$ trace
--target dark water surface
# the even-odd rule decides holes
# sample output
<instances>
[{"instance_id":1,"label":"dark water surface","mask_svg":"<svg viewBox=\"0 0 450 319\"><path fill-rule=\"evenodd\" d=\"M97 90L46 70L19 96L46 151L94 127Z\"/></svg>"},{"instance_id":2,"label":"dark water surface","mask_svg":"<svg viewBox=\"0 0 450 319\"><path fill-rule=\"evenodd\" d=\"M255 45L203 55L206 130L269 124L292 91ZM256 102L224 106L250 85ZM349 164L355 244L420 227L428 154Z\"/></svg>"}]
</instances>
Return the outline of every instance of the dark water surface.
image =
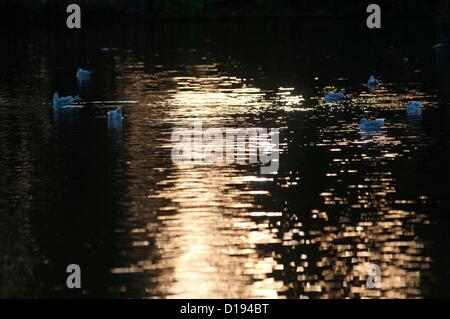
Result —
<instances>
[{"instance_id":1,"label":"dark water surface","mask_svg":"<svg viewBox=\"0 0 450 319\"><path fill-rule=\"evenodd\" d=\"M369 32L360 21L335 21L281 22L170 22L146 25L132 24L85 27L78 32L38 27L1 31L0 72L0 297L8 297L242 297L317 298L363 297L450 297L450 205L448 197L450 154L448 52L430 50L437 40L435 26L432 20L404 21L383 25L381 32ZM261 175L258 164L180 165L171 162L171 132L178 127L189 127L200 118L205 127L255 127L280 128L280 167L277 175ZM64 95L81 94L80 108L52 111L51 98L54 90ZM361 135L358 124L360 116L385 118L388 124L376 135ZM381 289L367 289L364 268L367 263L378 264L382 272ZM79 264L82 270L82 290L66 289L66 265ZM342 89L351 97L342 105L323 105L322 96L327 89ZM119 105L124 106L124 125L107 125L106 112ZM407 117L404 106L408 100L421 100L425 108L421 117ZM78 66L94 70L94 76L88 83L77 83L74 72ZM376 74L383 85L372 95L364 87L370 74Z\"/></svg>"}]
</instances>

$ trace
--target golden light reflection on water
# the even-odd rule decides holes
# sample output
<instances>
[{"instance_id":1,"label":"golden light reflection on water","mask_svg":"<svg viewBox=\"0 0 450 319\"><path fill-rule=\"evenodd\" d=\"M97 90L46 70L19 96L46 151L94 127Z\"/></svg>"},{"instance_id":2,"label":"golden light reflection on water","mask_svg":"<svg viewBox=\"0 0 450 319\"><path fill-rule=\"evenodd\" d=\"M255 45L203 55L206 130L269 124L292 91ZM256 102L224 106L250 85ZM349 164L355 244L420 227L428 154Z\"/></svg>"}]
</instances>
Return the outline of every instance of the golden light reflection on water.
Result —
<instances>
[{"instance_id":1,"label":"golden light reflection on water","mask_svg":"<svg viewBox=\"0 0 450 319\"><path fill-rule=\"evenodd\" d=\"M376 164L380 163L386 165L388 161L392 161L407 154L410 146L402 144L399 140L381 133L352 140L347 138L340 137L333 140L324 140L316 145L330 150L332 155L332 163L326 176L333 181L333 187L325 190L320 194L324 202L324 211L313 210L313 218L319 220L323 226L310 232L312 242L317 245L321 256L315 265L321 274L312 278L316 280L306 282L308 291L314 290L323 298L361 297L366 298L409 298L422 296L420 272L426 270L430 267L430 258L423 254L424 246L415 232L415 225L422 225L430 223L426 216L413 210L396 209L392 208L396 204L413 205L427 197L420 197L415 200L392 200L397 192L396 187L397 181L391 172L378 171ZM368 274L367 267L372 264L380 266L382 280L379 289L371 289L365 285ZM330 222L331 213L327 212L327 208L337 214L335 207L342 207L336 224ZM348 131L346 125L340 128L335 127L333 132ZM307 277L298 277L302 280Z\"/></svg>"},{"instance_id":2,"label":"golden light reflection on water","mask_svg":"<svg viewBox=\"0 0 450 319\"><path fill-rule=\"evenodd\" d=\"M116 32L105 38L105 29L94 30L73 50L66 35L53 34L68 45L58 45L34 32L14 39L15 59L4 59L5 76L0 79L1 128L0 136L2 183L3 238L0 243L4 267L2 293L8 296L71 297L58 275L68 262L79 262L86 271L79 297L161 298L180 297L372 298L446 296L448 283L446 250L449 206L446 191L449 158L448 81L443 75L445 55L432 62L428 37L420 49L404 36L424 27L416 21L398 29L397 36L338 43L321 41L335 31L326 24L299 27L268 25L262 35L261 24L241 26L201 24L180 29L179 25L143 28L139 25L130 32ZM277 174L261 176L259 165L221 163L196 165L175 164L171 158L173 128L192 128L193 121L201 119L204 129L222 127L280 128L280 168ZM51 94L56 90L66 94L80 94L82 108L51 113ZM95 71L90 82L74 86L73 67L84 60ZM359 121L362 117L386 119L386 125L378 132L360 132ZM324 104L323 95L326 90L344 91L348 98L343 104ZM365 284L370 266L379 265L381 272L380 288L372 289ZM106 111L122 105L125 119L120 125L107 125ZM404 107L411 99L423 102L423 115L408 116ZM365 84L371 68L382 83L375 92L369 93ZM331 37L345 40L346 28ZM348 51L369 59L353 60ZM324 54L316 55L317 46Z\"/></svg>"},{"instance_id":3,"label":"golden light reflection on water","mask_svg":"<svg viewBox=\"0 0 450 319\"><path fill-rule=\"evenodd\" d=\"M255 249L255 244L265 244L277 242L267 228L254 222L249 216L249 212L255 207L251 192L246 188L244 180L231 185L230 180L240 172L230 168L215 169L207 168L186 171L180 166L170 178L170 186L155 196L171 200L175 215L159 215L163 220L163 226L156 240L157 245L166 257L171 255L174 271L173 276L165 288L170 296L182 298L187 296L196 298L233 297L272 297L277 294L273 283L263 281L271 271L274 261L270 259L260 260ZM242 185L242 189L237 188L236 185ZM260 282L253 286L255 280Z\"/></svg>"},{"instance_id":4,"label":"golden light reflection on water","mask_svg":"<svg viewBox=\"0 0 450 319\"><path fill-rule=\"evenodd\" d=\"M167 179L169 185L154 196L169 200L176 214L164 221L164 226L156 240L158 247L167 255L173 256L173 276L165 289L170 297L216 298L221 297L276 297L283 285L267 277L276 263L272 258L260 258L255 246L278 242L266 224L256 223L251 217L252 211L258 207L254 196L270 196L269 191L253 189L252 185L268 182L272 179L254 176L241 177L245 171L226 163L220 163L214 166L176 165L175 170ZM232 77L210 77L204 75L200 77L176 77L177 90L169 100L171 117L177 119L176 123L177 127L191 128L193 120L202 120L205 127L215 125L228 116L238 113L257 113L272 104L264 100L265 93L258 88L246 87L242 84L243 80ZM203 72L210 71L203 66L199 70ZM241 86L231 88L237 84Z\"/></svg>"},{"instance_id":5,"label":"golden light reflection on water","mask_svg":"<svg viewBox=\"0 0 450 319\"><path fill-rule=\"evenodd\" d=\"M429 223L425 216L407 207L408 203L417 203L420 199L396 198L396 176L383 169L388 163L410 155L411 148L400 139L390 135L385 131L365 136L359 133L358 118L340 121L339 109L325 110L316 97L305 105L305 99L292 88L259 89L244 79L218 73L218 64L191 66L189 76L163 71L159 76L140 74L134 86L161 87L151 103L147 96L134 117L147 120L143 126L135 120L131 140L142 139L146 131L156 132L156 145L129 150L132 158L131 173L142 185L133 187L135 211L157 202L151 209L152 220L135 228L135 234L149 234L147 238L132 240L132 249L152 249L152 260L141 259L130 266L113 268L115 274L150 272L158 273L151 279L152 287L147 290L149 296L189 298L288 297L312 298L361 297L421 297L420 272L429 267L430 260L423 252L423 245L415 232L415 225ZM149 185L142 157L158 148L155 160L171 155L170 133L173 128L191 128L193 120L201 119L205 127L220 127L253 126L251 117L274 111L285 112L270 119L273 127L286 128L286 120L292 112L302 111L302 127L288 127L291 134L301 129L305 135L311 134L309 125L320 120L314 140L300 143L293 136L281 143L282 152L296 146L304 155L312 150L327 150L327 172L319 171L328 180L315 195L319 200L309 214L298 212L287 199L275 209L264 206L272 195L271 186L276 185L287 192L305 187L303 177L308 168L291 163L278 175L267 177L255 173L255 166L223 163L211 165L171 164L169 169L152 164L158 183ZM361 108L398 106L402 102L382 88L380 97L369 97ZM367 274L364 270L367 263L378 264L382 271L382 288L374 290L365 286ZM163 111L148 116L147 109L156 106ZM151 128L154 121L165 122L164 128ZM391 129L404 130L407 125L392 125ZM352 96L352 104L363 101L362 97Z\"/></svg>"}]
</instances>

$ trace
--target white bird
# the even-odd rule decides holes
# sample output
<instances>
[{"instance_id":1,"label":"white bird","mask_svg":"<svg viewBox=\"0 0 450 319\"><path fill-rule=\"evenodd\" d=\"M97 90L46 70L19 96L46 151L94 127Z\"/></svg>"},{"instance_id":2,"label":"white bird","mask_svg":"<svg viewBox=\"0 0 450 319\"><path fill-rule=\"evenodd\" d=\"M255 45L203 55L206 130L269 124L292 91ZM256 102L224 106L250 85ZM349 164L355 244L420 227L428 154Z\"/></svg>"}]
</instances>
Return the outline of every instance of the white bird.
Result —
<instances>
[{"instance_id":1,"label":"white bird","mask_svg":"<svg viewBox=\"0 0 450 319\"><path fill-rule=\"evenodd\" d=\"M117 108L111 111L107 112L108 118L110 120L123 120L124 117L123 116L122 108L120 107Z\"/></svg>"},{"instance_id":2,"label":"white bird","mask_svg":"<svg viewBox=\"0 0 450 319\"><path fill-rule=\"evenodd\" d=\"M360 121L360 129L363 131L376 131L380 129L380 127L384 125L385 124L385 120L383 119L367 120L366 118L362 118Z\"/></svg>"},{"instance_id":3,"label":"white bird","mask_svg":"<svg viewBox=\"0 0 450 319\"><path fill-rule=\"evenodd\" d=\"M439 43L435 45L431 48L434 50L441 49L445 49L450 47L450 44L448 43Z\"/></svg>"},{"instance_id":4,"label":"white bird","mask_svg":"<svg viewBox=\"0 0 450 319\"><path fill-rule=\"evenodd\" d=\"M79 96L72 97L74 96L59 97L59 95L56 91L53 96L53 106L56 107L61 107L72 104L74 102L79 99Z\"/></svg>"},{"instance_id":5,"label":"white bird","mask_svg":"<svg viewBox=\"0 0 450 319\"><path fill-rule=\"evenodd\" d=\"M76 75L77 79L80 80L85 80L89 79L89 78L92 73L92 71L81 69L83 68L78 68Z\"/></svg>"},{"instance_id":6,"label":"white bird","mask_svg":"<svg viewBox=\"0 0 450 319\"><path fill-rule=\"evenodd\" d=\"M338 92L326 92L324 98L325 103L341 102L342 100L346 99L346 97L344 93Z\"/></svg>"},{"instance_id":7,"label":"white bird","mask_svg":"<svg viewBox=\"0 0 450 319\"><path fill-rule=\"evenodd\" d=\"M374 77L376 76L371 75L368 81L367 85L370 92L372 92L376 90L379 85L379 81Z\"/></svg>"},{"instance_id":8,"label":"white bird","mask_svg":"<svg viewBox=\"0 0 450 319\"><path fill-rule=\"evenodd\" d=\"M421 107L422 107L420 102L416 101L409 101L406 106L406 111L408 115L421 115L422 110Z\"/></svg>"}]
</instances>

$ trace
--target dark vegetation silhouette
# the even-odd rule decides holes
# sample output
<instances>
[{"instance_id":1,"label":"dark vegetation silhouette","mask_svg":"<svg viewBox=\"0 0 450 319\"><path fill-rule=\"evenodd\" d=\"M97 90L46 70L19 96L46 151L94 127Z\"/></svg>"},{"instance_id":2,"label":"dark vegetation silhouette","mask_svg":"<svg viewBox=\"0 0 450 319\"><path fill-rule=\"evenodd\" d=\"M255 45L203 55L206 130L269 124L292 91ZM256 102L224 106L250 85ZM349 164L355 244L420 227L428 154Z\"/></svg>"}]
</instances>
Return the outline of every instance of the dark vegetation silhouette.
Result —
<instances>
[{"instance_id":1,"label":"dark vegetation silhouette","mask_svg":"<svg viewBox=\"0 0 450 319\"><path fill-rule=\"evenodd\" d=\"M240 1L234 0L99 0L1 0L0 5L0 16L2 20L19 22L46 19L53 22L56 14L64 12L67 5L71 3L76 3L82 6L83 15L102 17L112 17L169 18L173 19L194 18L254 18L319 17L363 15L368 4L376 3L383 7L383 13L402 16L425 15L448 15L449 7L447 0L349 0L342 1L334 0L253 0Z\"/></svg>"}]
</instances>

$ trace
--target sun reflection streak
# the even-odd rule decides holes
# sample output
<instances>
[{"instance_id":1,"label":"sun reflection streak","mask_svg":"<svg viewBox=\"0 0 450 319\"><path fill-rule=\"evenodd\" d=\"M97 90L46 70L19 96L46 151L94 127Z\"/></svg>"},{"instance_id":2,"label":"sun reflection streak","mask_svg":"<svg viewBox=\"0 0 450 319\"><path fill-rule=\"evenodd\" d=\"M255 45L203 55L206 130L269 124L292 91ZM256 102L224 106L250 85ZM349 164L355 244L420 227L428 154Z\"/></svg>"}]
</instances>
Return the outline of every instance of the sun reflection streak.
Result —
<instances>
[{"instance_id":1,"label":"sun reflection streak","mask_svg":"<svg viewBox=\"0 0 450 319\"><path fill-rule=\"evenodd\" d=\"M157 247L167 256L171 256L173 272L163 288L172 297L210 298L219 297L276 297L284 285L267 277L277 262L271 258L261 258L256 248L259 245L278 242L266 224L259 224L252 217L252 211L256 209L255 196L270 196L269 191L256 188L273 179L256 176L242 176L243 170L226 163L217 163L213 165L194 166L187 164L177 164L165 183L167 187L153 196L170 201L170 218L164 221L160 234L156 240ZM232 77L177 77L173 79L178 88L169 102L171 119L176 119L176 127L190 127L193 119L202 119L204 126L216 125L225 118L237 113L250 113L257 114L272 105L263 99L266 93L257 88L242 86L242 80Z\"/></svg>"},{"instance_id":2,"label":"sun reflection streak","mask_svg":"<svg viewBox=\"0 0 450 319\"><path fill-rule=\"evenodd\" d=\"M158 150L168 154L172 146L169 137L174 127L191 127L193 120L200 119L206 127L234 127L253 123L251 119L270 114L270 123L286 128L287 114L293 111L299 127L289 126L289 137L279 145L282 150L291 152L298 162L285 164L288 168L275 176L258 176L251 165L232 165L225 163L210 165L171 164L170 169L152 168L160 182L146 189L146 200L159 203L152 213L156 219L144 226L135 227L145 229L151 239L139 238L130 242L134 250L153 246L154 253L147 260L144 253L136 264L113 269L113 273L134 274L152 270L158 274L148 280L153 284L151 296L211 298L234 297L290 297L311 298L362 297L366 298L397 297L420 297L420 272L428 267L430 260L423 251L424 247L415 231L414 225L428 223L426 217L407 206L416 204L419 199L397 197L398 179L388 168L390 163L409 157L423 137L393 137L392 130L410 129L406 123L389 124L377 134L363 135L359 132L358 117L371 108L398 110L402 107L396 95L385 94L384 98L393 102L383 101L383 97L369 97L367 105L337 108L315 107L293 88L260 89L241 78L218 74L218 65L192 67L189 77L174 72L161 72L160 76L141 74L135 86L163 87L166 94L150 93L152 98L165 95L168 99L146 101L139 117L150 123L156 119L164 124L156 139ZM365 287L366 274L362 272L365 263L375 263L381 267L383 280L380 290L371 290ZM273 185L293 195L277 207L282 209L266 209L265 203L272 195ZM318 186L304 178L310 174L321 180L321 188L314 188L314 193L296 194L307 186ZM314 172L314 164L308 158L312 148L314 159L326 166ZM317 205L304 210L302 201L311 201ZM145 164L135 160L130 166L133 170ZM162 111L149 114L148 108L160 107ZM318 206L310 197L318 197L322 204ZM356 103L360 97L353 95L350 103ZM144 207L152 205L133 199ZM139 170L133 173L139 177Z\"/></svg>"}]
</instances>

